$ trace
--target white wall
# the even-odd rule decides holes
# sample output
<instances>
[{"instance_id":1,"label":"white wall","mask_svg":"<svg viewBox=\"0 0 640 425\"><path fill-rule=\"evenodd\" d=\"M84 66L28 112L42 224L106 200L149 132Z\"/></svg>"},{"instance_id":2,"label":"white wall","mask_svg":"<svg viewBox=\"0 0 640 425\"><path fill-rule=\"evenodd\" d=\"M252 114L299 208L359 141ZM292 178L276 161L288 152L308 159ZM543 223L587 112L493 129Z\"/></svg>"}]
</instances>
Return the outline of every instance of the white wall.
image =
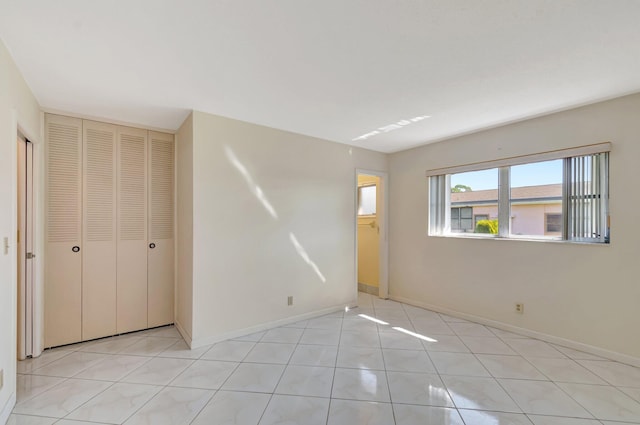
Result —
<instances>
[{"instance_id":1,"label":"white wall","mask_svg":"<svg viewBox=\"0 0 640 425\"><path fill-rule=\"evenodd\" d=\"M640 157L640 93L618 99L526 121L394 154L390 158L391 189L390 260L390 295L397 297L477 316L557 337L564 338L640 359L640 315L637 310L640 297L639 225L640 195L638 188L638 161ZM610 202L612 226L612 243L608 245L585 245L504 240L476 240L436 237L427 237L428 203L425 170L590 144L612 141L610 161ZM525 314L518 315L513 307L516 302L525 303Z\"/></svg>"},{"instance_id":2,"label":"white wall","mask_svg":"<svg viewBox=\"0 0 640 425\"><path fill-rule=\"evenodd\" d=\"M40 136L40 111L39 106L4 46L0 40L0 369L4 369L4 385L0 390L0 418L13 407L6 404L15 397L16 383L16 292L17 288L16 237L16 208L17 168L16 149L17 145L16 132L16 121L26 136L37 143ZM10 255L4 255L3 237L10 237Z\"/></svg>"},{"instance_id":3,"label":"white wall","mask_svg":"<svg viewBox=\"0 0 640 425\"><path fill-rule=\"evenodd\" d=\"M313 138L198 112L193 112L193 345L198 346L245 329L299 315L347 305L354 302L356 297L354 236L356 167L384 171L387 167L386 155ZM294 306L287 306L287 296L294 296Z\"/></svg>"},{"instance_id":4,"label":"white wall","mask_svg":"<svg viewBox=\"0 0 640 425\"><path fill-rule=\"evenodd\" d=\"M176 307L176 324L185 338L189 342L192 336L193 302L193 181L193 121L191 113L179 129L176 135L176 178L177 182L176 201L177 206L176 259L177 266L176 281L176 295L175 299Z\"/></svg>"}]
</instances>

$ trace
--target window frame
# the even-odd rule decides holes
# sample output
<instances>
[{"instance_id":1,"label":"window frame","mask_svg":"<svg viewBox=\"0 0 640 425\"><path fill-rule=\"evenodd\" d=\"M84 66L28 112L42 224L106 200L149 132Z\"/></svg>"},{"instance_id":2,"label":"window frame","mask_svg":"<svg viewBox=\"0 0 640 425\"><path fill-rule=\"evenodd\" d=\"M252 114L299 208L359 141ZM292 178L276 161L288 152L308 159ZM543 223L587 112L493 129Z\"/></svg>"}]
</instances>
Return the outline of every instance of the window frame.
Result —
<instances>
[{"instance_id":1,"label":"window frame","mask_svg":"<svg viewBox=\"0 0 640 425\"><path fill-rule=\"evenodd\" d=\"M608 142L574 148L560 150L451 167L428 170L426 174L429 180L429 236L440 236L470 238L520 239L542 241L560 241L574 243L587 243L606 244L610 243L609 187L609 155L612 144ZM561 216L562 223L560 235L547 235L547 212L544 217L544 235L511 235L511 196L510 171L512 166L563 159L563 171L562 192L563 204ZM451 175L466 172L498 168L499 175L498 188L498 235L452 232L450 226L450 201ZM585 160L590 162L585 173ZM594 228L598 231L590 233ZM586 181L585 176L591 179ZM593 201L596 205L590 206Z\"/></svg>"},{"instance_id":2,"label":"window frame","mask_svg":"<svg viewBox=\"0 0 640 425\"><path fill-rule=\"evenodd\" d=\"M563 223L564 221L562 212L545 212L544 215L544 231L545 235L552 236L557 236L562 234L564 229L563 228ZM558 216L560 221L560 230L558 231L550 231L548 227L549 223L548 221L549 217L549 216Z\"/></svg>"}]
</instances>

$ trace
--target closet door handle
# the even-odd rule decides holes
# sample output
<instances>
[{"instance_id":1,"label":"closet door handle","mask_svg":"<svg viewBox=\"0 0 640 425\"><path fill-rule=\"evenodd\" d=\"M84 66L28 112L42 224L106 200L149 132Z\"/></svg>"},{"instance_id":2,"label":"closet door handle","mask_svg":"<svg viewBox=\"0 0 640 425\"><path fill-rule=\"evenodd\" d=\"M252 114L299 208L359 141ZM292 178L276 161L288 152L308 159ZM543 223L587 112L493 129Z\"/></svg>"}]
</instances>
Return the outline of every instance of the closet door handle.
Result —
<instances>
[{"instance_id":1,"label":"closet door handle","mask_svg":"<svg viewBox=\"0 0 640 425\"><path fill-rule=\"evenodd\" d=\"M156 244L154 243L150 243L149 246L150 249L154 249L156 246Z\"/></svg>"},{"instance_id":2,"label":"closet door handle","mask_svg":"<svg viewBox=\"0 0 640 425\"><path fill-rule=\"evenodd\" d=\"M73 246L72 249L73 252L76 253L80 251L80 247L78 246Z\"/></svg>"}]
</instances>

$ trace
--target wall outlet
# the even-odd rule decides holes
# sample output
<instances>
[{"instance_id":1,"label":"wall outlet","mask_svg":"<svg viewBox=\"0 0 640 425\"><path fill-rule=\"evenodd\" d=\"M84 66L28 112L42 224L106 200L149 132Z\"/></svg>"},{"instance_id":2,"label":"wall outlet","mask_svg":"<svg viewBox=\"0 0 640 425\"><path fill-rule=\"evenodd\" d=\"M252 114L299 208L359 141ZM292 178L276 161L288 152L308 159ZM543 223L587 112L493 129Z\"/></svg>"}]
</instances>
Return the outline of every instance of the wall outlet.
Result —
<instances>
[{"instance_id":1,"label":"wall outlet","mask_svg":"<svg viewBox=\"0 0 640 425\"><path fill-rule=\"evenodd\" d=\"M524 304L522 303L516 303L515 308L516 312L521 314L524 313Z\"/></svg>"},{"instance_id":2,"label":"wall outlet","mask_svg":"<svg viewBox=\"0 0 640 425\"><path fill-rule=\"evenodd\" d=\"M287 304L288 306L292 306L293 304L293 296L288 296L287 300Z\"/></svg>"}]
</instances>

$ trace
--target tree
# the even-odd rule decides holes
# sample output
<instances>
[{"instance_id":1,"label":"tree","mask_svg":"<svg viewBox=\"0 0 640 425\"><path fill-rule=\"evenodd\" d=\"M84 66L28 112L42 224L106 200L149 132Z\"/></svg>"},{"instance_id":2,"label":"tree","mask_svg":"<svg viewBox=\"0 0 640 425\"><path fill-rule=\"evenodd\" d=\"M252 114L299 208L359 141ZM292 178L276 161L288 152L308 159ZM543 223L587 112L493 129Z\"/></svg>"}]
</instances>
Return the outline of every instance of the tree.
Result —
<instances>
[{"instance_id":1,"label":"tree","mask_svg":"<svg viewBox=\"0 0 640 425\"><path fill-rule=\"evenodd\" d=\"M468 192L472 191L472 188L466 185L460 184L458 184L451 188L451 192L453 193Z\"/></svg>"},{"instance_id":2,"label":"tree","mask_svg":"<svg viewBox=\"0 0 640 425\"><path fill-rule=\"evenodd\" d=\"M498 220L479 220L476 225L475 233L481 233L498 234Z\"/></svg>"}]
</instances>

